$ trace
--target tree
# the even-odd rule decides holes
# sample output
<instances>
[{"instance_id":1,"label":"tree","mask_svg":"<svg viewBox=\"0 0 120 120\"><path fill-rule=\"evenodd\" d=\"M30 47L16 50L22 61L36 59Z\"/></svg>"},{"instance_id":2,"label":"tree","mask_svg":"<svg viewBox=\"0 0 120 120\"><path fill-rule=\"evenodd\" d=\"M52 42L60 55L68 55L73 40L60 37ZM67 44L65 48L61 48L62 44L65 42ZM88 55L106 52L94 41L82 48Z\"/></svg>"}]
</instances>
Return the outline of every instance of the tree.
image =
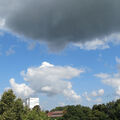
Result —
<instances>
[{"instance_id":1,"label":"tree","mask_svg":"<svg viewBox=\"0 0 120 120\"><path fill-rule=\"evenodd\" d=\"M35 106L32 110L27 107L28 106L23 106L23 103L21 99L20 98L16 98L16 97L13 92L12 90L7 90L9 91L5 91L2 96L0 102L0 120L48 120L48 118L46 114L46 113L41 111L40 106Z\"/></svg>"},{"instance_id":2,"label":"tree","mask_svg":"<svg viewBox=\"0 0 120 120\"><path fill-rule=\"evenodd\" d=\"M92 118L92 112L90 108L88 107L83 107L80 105L76 105L78 106L68 106L68 107L65 114L64 113L63 120L92 120L91 116Z\"/></svg>"},{"instance_id":3,"label":"tree","mask_svg":"<svg viewBox=\"0 0 120 120\"><path fill-rule=\"evenodd\" d=\"M23 120L48 120L48 118L45 112L39 111L37 110L39 109L35 110L37 109L33 109L31 110L27 113L27 114L23 116Z\"/></svg>"},{"instance_id":4,"label":"tree","mask_svg":"<svg viewBox=\"0 0 120 120\"><path fill-rule=\"evenodd\" d=\"M22 100L19 98L14 101L14 106L13 104L12 110L15 114L16 118L16 120L22 120L22 114L24 114L24 108Z\"/></svg>"},{"instance_id":5,"label":"tree","mask_svg":"<svg viewBox=\"0 0 120 120\"><path fill-rule=\"evenodd\" d=\"M100 104L98 105L94 105L92 109L93 111L96 110L106 113L107 113L107 108L105 104Z\"/></svg>"},{"instance_id":6,"label":"tree","mask_svg":"<svg viewBox=\"0 0 120 120\"><path fill-rule=\"evenodd\" d=\"M115 102L113 101L111 102L110 102L106 104L107 110L107 114L109 117L109 119L113 120L117 120L117 117L115 113L116 113L115 104Z\"/></svg>"},{"instance_id":7,"label":"tree","mask_svg":"<svg viewBox=\"0 0 120 120\"><path fill-rule=\"evenodd\" d=\"M10 110L8 110L4 112L0 118L0 120L18 120L16 118L16 114L12 111Z\"/></svg>"},{"instance_id":8,"label":"tree","mask_svg":"<svg viewBox=\"0 0 120 120\"><path fill-rule=\"evenodd\" d=\"M38 113L42 112L41 111L41 109L39 105L35 105L37 106L34 106L32 110L37 112Z\"/></svg>"},{"instance_id":9,"label":"tree","mask_svg":"<svg viewBox=\"0 0 120 120\"><path fill-rule=\"evenodd\" d=\"M3 120L22 120L21 115L23 112L23 104L22 100L18 98L17 100L16 97L11 89L9 90L4 92L1 98L0 103L0 113L1 117L0 118Z\"/></svg>"},{"instance_id":10,"label":"tree","mask_svg":"<svg viewBox=\"0 0 120 120\"><path fill-rule=\"evenodd\" d=\"M59 110L63 110L64 112L64 113L63 117L57 118L48 118L46 112L42 111L38 105L33 108L34 109L30 109L26 106L23 106L23 103L21 99L16 97L13 92L12 90L7 90L9 91L5 91L2 96L0 102L0 120L56 120L54 119L59 120L120 120L120 99L115 102L113 101L106 104L102 104L96 105L93 106L92 109L88 107L86 107L79 105L74 106L74 105L62 107L57 107L51 111Z\"/></svg>"},{"instance_id":11,"label":"tree","mask_svg":"<svg viewBox=\"0 0 120 120\"><path fill-rule=\"evenodd\" d=\"M107 120L108 118L108 117L105 113L98 110L94 110L93 112L94 118L93 116L93 120Z\"/></svg>"},{"instance_id":12,"label":"tree","mask_svg":"<svg viewBox=\"0 0 120 120\"><path fill-rule=\"evenodd\" d=\"M9 90L4 92L1 98L0 105L0 114L2 114L6 111L12 108L14 103L14 101L16 97L11 89Z\"/></svg>"}]
</instances>

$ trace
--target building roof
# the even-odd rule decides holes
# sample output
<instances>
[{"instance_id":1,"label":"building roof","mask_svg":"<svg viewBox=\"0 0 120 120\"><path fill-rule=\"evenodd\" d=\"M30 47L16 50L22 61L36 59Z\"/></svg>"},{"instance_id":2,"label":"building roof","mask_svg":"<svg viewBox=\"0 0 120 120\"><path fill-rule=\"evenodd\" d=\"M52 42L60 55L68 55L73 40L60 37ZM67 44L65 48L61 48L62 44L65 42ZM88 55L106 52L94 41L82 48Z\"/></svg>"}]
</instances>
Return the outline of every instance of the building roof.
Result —
<instances>
[{"instance_id":1,"label":"building roof","mask_svg":"<svg viewBox=\"0 0 120 120\"><path fill-rule=\"evenodd\" d=\"M62 117L64 112L62 111L53 111L55 112L50 112L47 114L49 118L50 117Z\"/></svg>"}]
</instances>

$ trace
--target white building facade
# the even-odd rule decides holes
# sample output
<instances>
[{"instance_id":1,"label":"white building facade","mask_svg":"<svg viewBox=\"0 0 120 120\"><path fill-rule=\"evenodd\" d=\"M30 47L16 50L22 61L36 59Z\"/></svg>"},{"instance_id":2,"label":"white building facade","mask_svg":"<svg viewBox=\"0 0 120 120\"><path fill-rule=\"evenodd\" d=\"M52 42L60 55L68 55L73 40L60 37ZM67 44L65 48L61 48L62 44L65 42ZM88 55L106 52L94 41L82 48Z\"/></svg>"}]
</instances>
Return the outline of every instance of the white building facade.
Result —
<instances>
[{"instance_id":1,"label":"white building facade","mask_svg":"<svg viewBox=\"0 0 120 120\"><path fill-rule=\"evenodd\" d=\"M28 98L24 100L24 105L29 107L31 110L34 106L39 105L40 105L39 102L39 98Z\"/></svg>"}]
</instances>

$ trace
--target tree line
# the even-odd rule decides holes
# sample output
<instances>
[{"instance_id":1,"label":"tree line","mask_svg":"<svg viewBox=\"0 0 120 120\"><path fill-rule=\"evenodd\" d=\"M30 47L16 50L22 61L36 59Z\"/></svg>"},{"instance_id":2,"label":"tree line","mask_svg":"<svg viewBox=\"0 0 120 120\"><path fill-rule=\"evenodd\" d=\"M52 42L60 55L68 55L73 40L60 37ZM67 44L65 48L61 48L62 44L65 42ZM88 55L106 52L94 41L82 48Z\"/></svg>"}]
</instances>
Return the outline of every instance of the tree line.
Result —
<instances>
[{"instance_id":1,"label":"tree line","mask_svg":"<svg viewBox=\"0 0 120 120\"><path fill-rule=\"evenodd\" d=\"M57 107L51 111L62 110L64 111L64 113L63 117L57 119L60 120L120 120L120 99L116 100L118 101L113 101L106 104L102 104L94 105L92 108L79 105L74 106L76 105L74 105L62 107Z\"/></svg>"},{"instance_id":2,"label":"tree line","mask_svg":"<svg viewBox=\"0 0 120 120\"><path fill-rule=\"evenodd\" d=\"M57 107L51 110L52 111L64 111L64 113L62 117L60 118L48 118L46 113L50 111L42 111L40 108L40 106L36 106L32 109L30 109L26 106L24 106L22 101L21 99L16 97L12 90L7 90L9 91L5 91L1 97L0 102L0 120L120 120L120 99L119 99L115 101L110 102L106 104L104 104L94 105L92 108L79 105L70 105L62 107Z\"/></svg>"}]
</instances>

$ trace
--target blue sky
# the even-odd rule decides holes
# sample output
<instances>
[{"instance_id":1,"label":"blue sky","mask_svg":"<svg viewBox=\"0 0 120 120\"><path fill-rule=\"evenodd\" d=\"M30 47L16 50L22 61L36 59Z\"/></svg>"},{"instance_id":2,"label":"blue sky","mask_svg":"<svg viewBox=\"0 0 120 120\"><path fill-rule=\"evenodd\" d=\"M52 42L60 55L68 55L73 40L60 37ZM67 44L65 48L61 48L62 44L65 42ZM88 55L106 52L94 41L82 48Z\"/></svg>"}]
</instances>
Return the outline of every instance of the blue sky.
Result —
<instances>
[{"instance_id":1,"label":"blue sky","mask_svg":"<svg viewBox=\"0 0 120 120\"><path fill-rule=\"evenodd\" d=\"M27 1L19 0L11 0L12 4L9 4L9 0L0 1L0 74L0 93L2 94L6 89L12 88L15 94L23 99L29 97L40 97L40 104L43 109L50 109L56 106L61 106L71 104L79 104L86 105L91 107L94 104L105 103L114 100L118 99L120 96L120 27L120 17L119 13L120 5L119 1L106 0L106 2L103 0L96 2L96 0L81 0L77 1L69 0L64 1L64 0L59 1L53 0L31 0ZM69 5L67 4L69 1Z\"/></svg>"},{"instance_id":2,"label":"blue sky","mask_svg":"<svg viewBox=\"0 0 120 120\"><path fill-rule=\"evenodd\" d=\"M11 85L9 81L12 77L13 78L15 79L17 84L27 83L24 80L20 73L21 71L26 70L31 67L37 67L39 66L45 61L51 64L58 66L69 66L73 67L77 69L84 69L85 72L70 80L71 83L74 91L79 95L80 95L82 100L76 103L75 101L68 100L67 98L62 95L59 94L54 96L47 97L45 94L43 95L40 93L35 96L40 97L40 104L42 104L44 109L49 108L49 109L55 107L53 106L68 104L80 104L92 106L92 104L96 103L100 101L93 101L96 99L100 98L102 99L100 103L109 102L107 101L114 100L117 95L116 94L115 89L111 86L106 85L102 83L101 79L98 78L93 75L101 73L107 73L111 74L117 72L117 68L116 57L119 57L120 46L119 45L115 46L111 45L109 49L101 50L83 50L78 47L77 47L70 45L59 53L50 53L48 50L46 45L37 44L36 47L31 50L28 49L28 45L30 45L26 42L22 41L22 38L19 38L14 35L10 34L11 33L4 32L2 36L0 36L1 46L1 53L2 53L0 57L0 69L1 73L0 80L1 88L0 86L0 91L2 94L4 90L9 87L11 88ZM93 91L97 91L101 89L105 90L102 96L95 97L97 96L91 98L91 99L95 99L90 101L87 101L83 95L86 91L90 95ZM7 56L7 51L9 51L11 47L13 51L8 55ZM111 96L108 100L107 96Z\"/></svg>"}]
</instances>

